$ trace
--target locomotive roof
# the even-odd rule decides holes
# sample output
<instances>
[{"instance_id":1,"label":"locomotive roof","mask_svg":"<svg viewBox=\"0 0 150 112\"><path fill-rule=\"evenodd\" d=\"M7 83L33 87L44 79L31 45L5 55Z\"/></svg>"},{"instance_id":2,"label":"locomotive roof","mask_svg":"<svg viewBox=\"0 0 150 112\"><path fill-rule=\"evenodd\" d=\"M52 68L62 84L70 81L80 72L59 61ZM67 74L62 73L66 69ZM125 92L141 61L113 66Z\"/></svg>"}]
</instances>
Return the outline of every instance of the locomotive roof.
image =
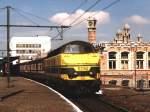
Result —
<instances>
[{"instance_id":1,"label":"locomotive roof","mask_svg":"<svg viewBox=\"0 0 150 112\"><path fill-rule=\"evenodd\" d=\"M49 52L47 56L50 57L58 54L63 53L64 47L65 49L67 45L74 44L82 45L86 47L89 47L93 49L94 52L95 50L95 49L93 45L87 42L78 40L76 41L72 41L65 44L61 46L56 49L52 50L54 51Z\"/></svg>"}]
</instances>

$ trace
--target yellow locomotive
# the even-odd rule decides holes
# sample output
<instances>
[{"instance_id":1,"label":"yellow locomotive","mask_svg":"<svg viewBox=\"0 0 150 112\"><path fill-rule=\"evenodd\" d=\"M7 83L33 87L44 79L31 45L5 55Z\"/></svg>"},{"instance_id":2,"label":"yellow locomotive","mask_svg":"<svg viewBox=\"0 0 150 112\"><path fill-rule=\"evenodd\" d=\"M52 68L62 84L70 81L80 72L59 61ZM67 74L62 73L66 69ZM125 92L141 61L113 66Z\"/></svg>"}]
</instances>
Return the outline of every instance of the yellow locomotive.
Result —
<instances>
[{"instance_id":1,"label":"yellow locomotive","mask_svg":"<svg viewBox=\"0 0 150 112\"><path fill-rule=\"evenodd\" d=\"M100 69L99 60L100 62L99 56L100 58L99 53L96 53L95 48L90 43L82 41L72 41L48 53L47 57L40 59L27 62L18 64L13 66L13 71L16 72L20 71L20 74L26 74L26 76L32 75L35 76L35 75L42 78L46 77L46 78L52 82L54 82L62 87L62 89L65 89L81 93L94 92L98 91L100 88L100 79L99 75Z\"/></svg>"},{"instance_id":2,"label":"yellow locomotive","mask_svg":"<svg viewBox=\"0 0 150 112\"><path fill-rule=\"evenodd\" d=\"M58 81L62 83L62 86L72 88L72 87L80 92L84 91L91 92L97 91L100 89L99 74L100 69L99 60L99 53L96 53L95 49L94 49L93 45L83 41L73 41L68 43L49 53L47 58L44 59L44 68L45 74L46 74L52 77Z\"/></svg>"}]
</instances>

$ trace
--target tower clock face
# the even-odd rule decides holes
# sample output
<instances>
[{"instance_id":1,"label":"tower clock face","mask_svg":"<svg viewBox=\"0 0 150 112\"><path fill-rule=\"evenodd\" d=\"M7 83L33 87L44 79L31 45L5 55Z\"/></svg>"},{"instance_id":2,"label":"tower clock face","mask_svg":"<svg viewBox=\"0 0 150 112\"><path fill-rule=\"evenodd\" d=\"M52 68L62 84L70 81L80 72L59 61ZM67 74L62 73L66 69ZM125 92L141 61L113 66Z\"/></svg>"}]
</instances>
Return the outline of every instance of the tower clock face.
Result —
<instances>
[{"instance_id":1,"label":"tower clock face","mask_svg":"<svg viewBox=\"0 0 150 112\"><path fill-rule=\"evenodd\" d=\"M93 24L93 22L91 21L89 21L89 26L92 26Z\"/></svg>"}]
</instances>

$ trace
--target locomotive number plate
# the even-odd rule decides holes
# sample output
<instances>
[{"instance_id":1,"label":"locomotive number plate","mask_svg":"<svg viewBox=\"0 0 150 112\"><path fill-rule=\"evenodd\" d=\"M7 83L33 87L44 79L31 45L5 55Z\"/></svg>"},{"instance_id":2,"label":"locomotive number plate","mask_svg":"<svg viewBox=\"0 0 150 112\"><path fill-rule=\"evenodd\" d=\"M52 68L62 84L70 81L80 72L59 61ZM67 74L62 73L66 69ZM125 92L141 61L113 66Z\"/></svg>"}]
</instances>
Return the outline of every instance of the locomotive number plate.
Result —
<instances>
[{"instance_id":1,"label":"locomotive number plate","mask_svg":"<svg viewBox=\"0 0 150 112\"><path fill-rule=\"evenodd\" d=\"M88 67L86 66L79 66L78 69L78 71L88 71Z\"/></svg>"}]
</instances>

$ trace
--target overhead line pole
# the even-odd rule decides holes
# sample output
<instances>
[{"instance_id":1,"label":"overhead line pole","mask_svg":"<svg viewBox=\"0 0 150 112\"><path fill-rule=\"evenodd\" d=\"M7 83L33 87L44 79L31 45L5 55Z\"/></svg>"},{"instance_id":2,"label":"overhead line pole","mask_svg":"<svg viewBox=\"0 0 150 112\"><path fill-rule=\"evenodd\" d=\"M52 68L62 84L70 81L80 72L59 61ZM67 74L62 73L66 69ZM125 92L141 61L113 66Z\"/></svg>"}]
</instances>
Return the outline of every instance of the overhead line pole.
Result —
<instances>
[{"instance_id":1,"label":"overhead line pole","mask_svg":"<svg viewBox=\"0 0 150 112\"><path fill-rule=\"evenodd\" d=\"M52 28L50 29L55 28L57 29L59 34L60 34L61 40L63 39L63 28L68 28L72 26L62 26L64 25L60 26L50 26L42 25L44 26L40 25L10 25L10 12L11 6L7 6L4 8L3 9L7 8L6 9L7 15L7 24L5 25L0 25L0 27L6 27L7 31L7 87L10 87L10 48L9 44L10 40L10 28L13 27L27 27L42 28ZM59 31L59 27L61 30L62 31ZM58 40L57 38L56 40ZM2 49L1 51L3 51Z\"/></svg>"},{"instance_id":2,"label":"overhead line pole","mask_svg":"<svg viewBox=\"0 0 150 112\"><path fill-rule=\"evenodd\" d=\"M10 37L10 8L12 7L8 6L6 7L7 11L7 87L10 87L10 49L9 45Z\"/></svg>"}]
</instances>

